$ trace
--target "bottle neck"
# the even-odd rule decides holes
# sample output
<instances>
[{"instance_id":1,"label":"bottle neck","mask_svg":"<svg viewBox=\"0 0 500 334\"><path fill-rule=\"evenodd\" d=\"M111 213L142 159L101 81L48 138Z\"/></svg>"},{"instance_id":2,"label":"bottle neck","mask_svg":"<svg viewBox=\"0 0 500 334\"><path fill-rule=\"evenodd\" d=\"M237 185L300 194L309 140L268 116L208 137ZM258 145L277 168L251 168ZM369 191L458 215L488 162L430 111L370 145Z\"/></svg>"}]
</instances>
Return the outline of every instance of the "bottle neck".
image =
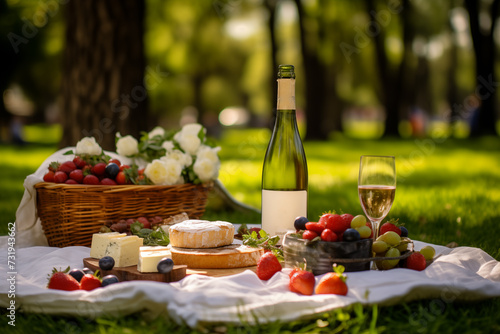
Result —
<instances>
[{"instance_id":1,"label":"bottle neck","mask_svg":"<svg viewBox=\"0 0 500 334\"><path fill-rule=\"evenodd\" d=\"M283 78L277 80L278 84L277 105L277 110L296 110L295 97L295 79L291 78Z\"/></svg>"}]
</instances>

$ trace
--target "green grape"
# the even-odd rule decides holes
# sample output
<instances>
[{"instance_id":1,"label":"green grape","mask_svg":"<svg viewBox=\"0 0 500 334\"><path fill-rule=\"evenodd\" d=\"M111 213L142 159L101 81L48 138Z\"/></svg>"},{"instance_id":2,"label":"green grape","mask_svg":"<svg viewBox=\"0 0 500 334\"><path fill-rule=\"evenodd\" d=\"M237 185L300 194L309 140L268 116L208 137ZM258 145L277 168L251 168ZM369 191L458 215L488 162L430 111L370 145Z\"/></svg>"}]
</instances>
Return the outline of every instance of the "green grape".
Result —
<instances>
[{"instance_id":1,"label":"green grape","mask_svg":"<svg viewBox=\"0 0 500 334\"><path fill-rule=\"evenodd\" d=\"M408 243L406 242L402 242L396 247L400 252L404 252L407 251L408 247Z\"/></svg>"},{"instance_id":2,"label":"green grape","mask_svg":"<svg viewBox=\"0 0 500 334\"><path fill-rule=\"evenodd\" d=\"M376 261L377 268L381 270L386 270L394 268L399 263L399 259L395 259L397 260L386 260ZM386 252L385 257L399 257L400 253L398 249L396 248L391 248Z\"/></svg>"},{"instance_id":3,"label":"green grape","mask_svg":"<svg viewBox=\"0 0 500 334\"><path fill-rule=\"evenodd\" d=\"M425 246L419 251L424 257L427 261L431 260L433 259L435 254L435 250L433 247L429 246Z\"/></svg>"},{"instance_id":4,"label":"green grape","mask_svg":"<svg viewBox=\"0 0 500 334\"><path fill-rule=\"evenodd\" d=\"M372 251L376 253L382 253L386 252L389 248L389 245L383 241L375 241L372 245Z\"/></svg>"},{"instance_id":5,"label":"green grape","mask_svg":"<svg viewBox=\"0 0 500 334\"><path fill-rule=\"evenodd\" d=\"M372 232L370 228L367 226L362 226L358 228L355 229L360 233L361 238L364 239L369 238Z\"/></svg>"},{"instance_id":6,"label":"green grape","mask_svg":"<svg viewBox=\"0 0 500 334\"><path fill-rule=\"evenodd\" d=\"M389 231L380 236L377 240L380 240L385 242L391 246L395 246L399 245L401 241L401 237L396 233L392 231Z\"/></svg>"},{"instance_id":7,"label":"green grape","mask_svg":"<svg viewBox=\"0 0 500 334\"><path fill-rule=\"evenodd\" d=\"M351 222L351 228L357 229L361 227L366 226L366 217L362 215L358 215L354 217Z\"/></svg>"}]
</instances>

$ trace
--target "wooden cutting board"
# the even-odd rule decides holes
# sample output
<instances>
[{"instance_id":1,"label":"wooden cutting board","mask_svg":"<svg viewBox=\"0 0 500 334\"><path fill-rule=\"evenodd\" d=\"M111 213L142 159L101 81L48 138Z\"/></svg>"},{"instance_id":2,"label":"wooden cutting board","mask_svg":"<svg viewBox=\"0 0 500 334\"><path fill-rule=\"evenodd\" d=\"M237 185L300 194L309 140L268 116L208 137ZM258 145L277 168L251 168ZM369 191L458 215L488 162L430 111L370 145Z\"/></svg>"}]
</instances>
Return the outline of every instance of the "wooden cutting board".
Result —
<instances>
[{"instance_id":1,"label":"wooden cutting board","mask_svg":"<svg viewBox=\"0 0 500 334\"><path fill-rule=\"evenodd\" d=\"M166 274L156 273L142 273L137 270L137 266L121 267L116 267L111 270L100 270L98 265L99 259L91 258L84 258L83 261L84 266L94 271L99 269L101 273L101 277L111 274L116 275L120 282L124 281L139 280L145 280L163 282L173 282L178 281L185 277L187 273L186 274L187 265L175 265L171 272Z\"/></svg>"}]
</instances>

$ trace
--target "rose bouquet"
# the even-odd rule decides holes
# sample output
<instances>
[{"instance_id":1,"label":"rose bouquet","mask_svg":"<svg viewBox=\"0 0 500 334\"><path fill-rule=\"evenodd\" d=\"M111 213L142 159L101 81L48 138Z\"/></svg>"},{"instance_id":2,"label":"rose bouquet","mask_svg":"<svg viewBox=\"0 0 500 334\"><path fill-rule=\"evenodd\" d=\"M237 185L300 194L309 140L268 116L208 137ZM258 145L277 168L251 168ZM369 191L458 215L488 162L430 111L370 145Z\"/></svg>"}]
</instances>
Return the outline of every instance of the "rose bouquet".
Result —
<instances>
[{"instance_id":1,"label":"rose bouquet","mask_svg":"<svg viewBox=\"0 0 500 334\"><path fill-rule=\"evenodd\" d=\"M116 134L116 150L119 155L134 159L135 164L125 171L129 180L138 184L173 185L188 183L198 184L210 182L218 177L220 162L218 155L220 147L216 147L212 141L206 136L206 130L201 124L186 124L180 131L167 131L160 127L156 127L148 133L144 131L139 141L130 135L123 136L119 133Z\"/></svg>"}]
</instances>

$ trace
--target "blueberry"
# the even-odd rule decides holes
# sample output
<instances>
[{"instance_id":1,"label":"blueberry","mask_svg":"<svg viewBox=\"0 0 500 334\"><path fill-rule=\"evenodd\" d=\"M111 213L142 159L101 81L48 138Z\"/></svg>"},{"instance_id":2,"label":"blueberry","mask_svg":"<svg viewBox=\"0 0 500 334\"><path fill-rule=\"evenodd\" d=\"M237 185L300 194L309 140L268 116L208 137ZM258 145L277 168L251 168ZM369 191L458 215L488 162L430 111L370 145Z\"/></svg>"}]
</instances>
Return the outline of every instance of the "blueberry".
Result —
<instances>
[{"instance_id":1,"label":"blueberry","mask_svg":"<svg viewBox=\"0 0 500 334\"><path fill-rule=\"evenodd\" d=\"M75 278L79 283L84 275L84 271L79 269L72 269L68 274Z\"/></svg>"},{"instance_id":2,"label":"blueberry","mask_svg":"<svg viewBox=\"0 0 500 334\"><path fill-rule=\"evenodd\" d=\"M99 268L102 270L112 270L115 264L115 260L110 256L105 256L99 260Z\"/></svg>"},{"instance_id":3,"label":"blueberry","mask_svg":"<svg viewBox=\"0 0 500 334\"><path fill-rule=\"evenodd\" d=\"M294 226L296 230L306 230L305 224L309 222L309 221L306 217L300 216L296 218L294 222Z\"/></svg>"},{"instance_id":4,"label":"blueberry","mask_svg":"<svg viewBox=\"0 0 500 334\"><path fill-rule=\"evenodd\" d=\"M165 274L171 272L174 266L174 263L172 259L170 258L162 258L164 259L160 260L157 266L157 269L159 273L161 273Z\"/></svg>"},{"instance_id":5,"label":"blueberry","mask_svg":"<svg viewBox=\"0 0 500 334\"><path fill-rule=\"evenodd\" d=\"M120 167L116 164L114 163L110 163L106 166L105 171L105 175L114 180L119 172L120 171Z\"/></svg>"},{"instance_id":6,"label":"blueberry","mask_svg":"<svg viewBox=\"0 0 500 334\"><path fill-rule=\"evenodd\" d=\"M403 226L398 227L400 228L401 232L401 237L408 237L408 230Z\"/></svg>"},{"instance_id":7,"label":"blueberry","mask_svg":"<svg viewBox=\"0 0 500 334\"><path fill-rule=\"evenodd\" d=\"M343 237L343 241L347 241L352 242L360 240L361 237L358 231L352 228L349 228L344 232Z\"/></svg>"},{"instance_id":8,"label":"blueberry","mask_svg":"<svg viewBox=\"0 0 500 334\"><path fill-rule=\"evenodd\" d=\"M117 276L113 275L106 275L102 280L101 286L103 287L107 286L111 284L119 283Z\"/></svg>"}]
</instances>

